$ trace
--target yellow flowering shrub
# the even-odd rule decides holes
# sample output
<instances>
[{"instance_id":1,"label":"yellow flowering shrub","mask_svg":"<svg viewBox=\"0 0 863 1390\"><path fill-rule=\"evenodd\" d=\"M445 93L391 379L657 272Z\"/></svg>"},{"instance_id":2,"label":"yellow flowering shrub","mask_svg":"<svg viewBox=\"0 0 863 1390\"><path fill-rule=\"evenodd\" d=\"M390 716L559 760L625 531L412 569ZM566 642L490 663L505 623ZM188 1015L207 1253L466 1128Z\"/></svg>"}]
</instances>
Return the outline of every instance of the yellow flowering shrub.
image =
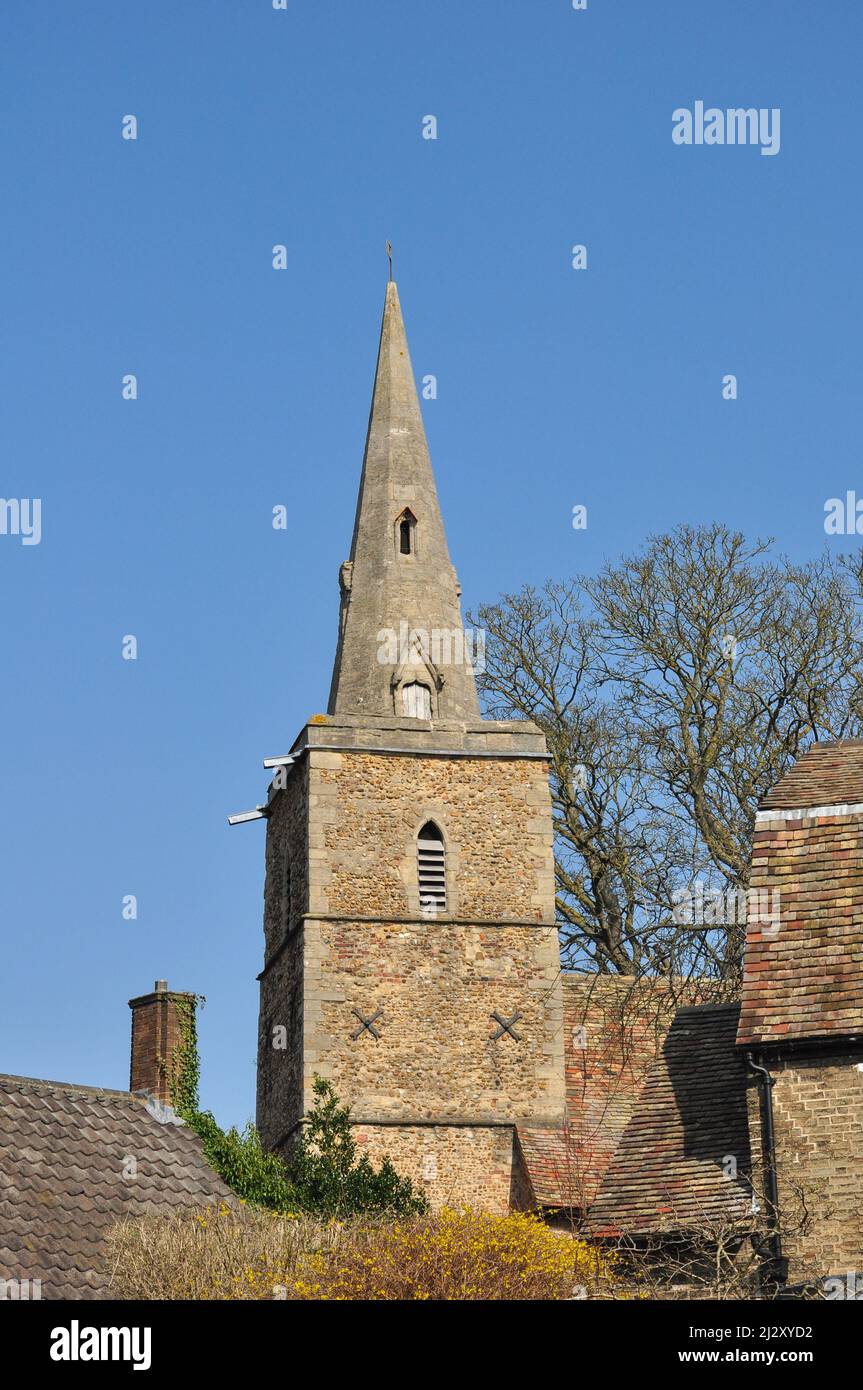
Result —
<instances>
[{"instance_id":1,"label":"yellow flowering shrub","mask_svg":"<svg viewBox=\"0 0 863 1390\"><path fill-rule=\"evenodd\" d=\"M445 1209L429 1217L352 1229L350 1240L340 1243L329 1255L314 1255L303 1263L301 1276L294 1281L293 1296L304 1299L361 1300L556 1300L588 1297L614 1281L614 1260L585 1242L548 1227L538 1216L524 1212L501 1216Z\"/></svg>"}]
</instances>

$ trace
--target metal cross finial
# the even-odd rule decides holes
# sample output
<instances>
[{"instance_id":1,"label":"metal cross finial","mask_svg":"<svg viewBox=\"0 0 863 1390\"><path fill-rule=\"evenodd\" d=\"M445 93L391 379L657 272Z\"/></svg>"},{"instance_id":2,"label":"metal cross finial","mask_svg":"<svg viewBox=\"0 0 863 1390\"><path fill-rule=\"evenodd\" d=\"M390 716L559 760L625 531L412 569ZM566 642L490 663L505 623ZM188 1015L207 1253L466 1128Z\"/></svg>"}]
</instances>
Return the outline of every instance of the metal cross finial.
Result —
<instances>
[{"instance_id":1,"label":"metal cross finial","mask_svg":"<svg viewBox=\"0 0 863 1390\"><path fill-rule=\"evenodd\" d=\"M389 264L389 280L392 281L393 277L392 246L388 239L386 242L386 252Z\"/></svg>"}]
</instances>

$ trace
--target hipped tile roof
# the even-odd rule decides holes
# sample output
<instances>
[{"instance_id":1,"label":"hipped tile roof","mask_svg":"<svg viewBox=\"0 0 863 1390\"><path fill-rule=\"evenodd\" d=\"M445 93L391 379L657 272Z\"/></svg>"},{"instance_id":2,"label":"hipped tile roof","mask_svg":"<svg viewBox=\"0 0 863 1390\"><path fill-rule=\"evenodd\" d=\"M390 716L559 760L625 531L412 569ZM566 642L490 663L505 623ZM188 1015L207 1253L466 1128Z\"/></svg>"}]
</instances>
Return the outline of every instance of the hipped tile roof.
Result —
<instances>
[{"instance_id":1,"label":"hipped tile roof","mask_svg":"<svg viewBox=\"0 0 863 1390\"><path fill-rule=\"evenodd\" d=\"M625 1128L674 1009L666 980L575 973L563 975L566 1119L562 1127L521 1125L517 1136L537 1204L584 1211L593 1200Z\"/></svg>"},{"instance_id":2,"label":"hipped tile roof","mask_svg":"<svg viewBox=\"0 0 863 1390\"><path fill-rule=\"evenodd\" d=\"M204 1160L198 1136L183 1126L161 1123L146 1109L144 1093L118 1092L12 1076L0 1076L0 1279L41 1280L41 1298L89 1299L110 1296L103 1237L111 1224L123 1218L237 1200ZM131 1171L130 1159L135 1161L135 1177L123 1176Z\"/></svg>"},{"instance_id":3,"label":"hipped tile roof","mask_svg":"<svg viewBox=\"0 0 863 1390\"><path fill-rule=\"evenodd\" d=\"M759 803L762 809L789 809L859 803L863 803L863 740L846 740L813 744L780 779Z\"/></svg>"},{"instance_id":4,"label":"hipped tile roof","mask_svg":"<svg viewBox=\"0 0 863 1390\"><path fill-rule=\"evenodd\" d=\"M755 829L751 888L778 894L778 928L748 917L739 1042L775 1044L797 1040L863 1034L863 821L858 814L802 820L777 821Z\"/></svg>"},{"instance_id":5,"label":"hipped tile roof","mask_svg":"<svg viewBox=\"0 0 863 1390\"><path fill-rule=\"evenodd\" d=\"M750 1157L746 1099L746 1075L742 1056L735 1048L739 1004L708 1004L679 1009L631 1116L588 1217L588 1231L597 1236L627 1235L634 1237L680 1231L714 1222L743 1220L751 1208ZM736 1177L726 1176L728 1157L735 1158Z\"/></svg>"}]
</instances>

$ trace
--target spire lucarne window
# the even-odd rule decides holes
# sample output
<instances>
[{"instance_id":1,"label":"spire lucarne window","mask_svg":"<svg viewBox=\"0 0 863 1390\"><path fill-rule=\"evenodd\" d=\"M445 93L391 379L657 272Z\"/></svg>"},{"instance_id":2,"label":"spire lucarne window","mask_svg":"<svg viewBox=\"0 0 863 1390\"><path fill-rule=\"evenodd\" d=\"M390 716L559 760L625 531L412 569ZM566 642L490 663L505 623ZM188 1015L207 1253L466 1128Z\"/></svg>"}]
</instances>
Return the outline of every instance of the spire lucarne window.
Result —
<instances>
[{"instance_id":1,"label":"spire lucarne window","mask_svg":"<svg viewBox=\"0 0 863 1390\"><path fill-rule=\"evenodd\" d=\"M417 551L416 536L417 519L410 508L406 508L396 520L396 542L398 553L402 556L415 556Z\"/></svg>"},{"instance_id":2,"label":"spire lucarne window","mask_svg":"<svg viewBox=\"0 0 863 1390\"><path fill-rule=\"evenodd\" d=\"M424 915L432 916L446 912L447 905L446 882L445 849L441 832L435 823L430 821L425 824L420 831L417 840L419 893L421 909Z\"/></svg>"},{"instance_id":3,"label":"spire lucarne window","mask_svg":"<svg viewBox=\"0 0 863 1390\"><path fill-rule=\"evenodd\" d=\"M431 706L431 693L427 685L417 682L411 682L402 687L403 716L414 718L431 719L432 715Z\"/></svg>"}]
</instances>

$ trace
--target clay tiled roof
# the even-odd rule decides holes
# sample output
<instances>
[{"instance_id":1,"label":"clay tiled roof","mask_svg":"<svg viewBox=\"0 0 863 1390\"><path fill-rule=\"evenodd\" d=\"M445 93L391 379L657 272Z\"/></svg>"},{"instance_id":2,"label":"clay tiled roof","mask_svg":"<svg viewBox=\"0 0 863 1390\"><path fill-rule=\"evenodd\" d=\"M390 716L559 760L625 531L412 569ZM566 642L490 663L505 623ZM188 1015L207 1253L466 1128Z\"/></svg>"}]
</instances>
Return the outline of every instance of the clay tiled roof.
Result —
<instances>
[{"instance_id":1,"label":"clay tiled roof","mask_svg":"<svg viewBox=\"0 0 863 1390\"><path fill-rule=\"evenodd\" d=\"M767 1043L863 1034L863 818L857 815L774 821L755 829L751 886L778 895L778 928L748 917L739 1041Z\"/></svg>"},{"instance_id":2,"label":"clay tiled roof","mask_svg":"<svg viewBox=\"0 0 863 1390\"><path fill-rule=\"evenodd\" d=\"M778 907L778 929L749 910L738 1042L769 1044L863 1034L863 813L803 816L804 808L845 808L863 800L863 741L813 745L765 799L754 833L750 886L768 895L767 908Z\"/></svg>"},{"instance_id":3,"label":"clay tiled roof","mask_svg":"<svg viewBox=\"0 0 863 1390\"><path fill-rule=\"evenodd\" d=\"M41 1298L96 1298L108 1296L108 1279L103 1266L103 1236L110 1225L123 1217L236 1200L204 1160L197 1135L183 1126L159 1122L145 1107L146 1095L75 1086L11 1076L0 1076L0 1279L41 1279ZM126 1176L132 1159L137 1175Z\"/></svg>"},{"instance_id":4,"label":"clay tiled roof","mask_svg":"<svg viewBox=\"0 0 863 1390\"><path fill-rule=\"evenodd\" d=\"M520 1126L518 1132L521 1149L537 1204L585 1210L592 1201L628 1121L673 1010L665 981L593 974L564 974L563 979L565 1066L566 1070L566 1122L560 1127Z\"/></svg>"},{"instance_id":5,"label":"clay tiled roof","mask_svg":"<svg viewBox=\"0 0 863 1390\"><path fill-rule=\"evenodd\" d=\"M847 740L837 742L813 744L784 775L762 800L760 806L764 809L778 808L787 809L856 803L863 803L863 740Z\"/></svg>"},{"instance_id":6,"label":"clay tiled roof","mask_svg":"<svg viewBox=\"0 0 863 1390\"><path fill-rule=\"evenodd\" d=\"M520 1149L530 1182L532 1201L535 1205L551 1207L569 1207L578 1204L569 1200L567 1195L570 1185L570 1171L571 1167L564 1127L526 1125L518 1127L517 1132Z\"/></svg>"},{"instance_id":7,"label":"clay tiled roof","mask_svg":"<svg viewBox=\"0 0 863 1390\"><path fill-rule=\"evenodd\" d=\"M707 1221L745 1218L751 1206L751 1193L747 1180L750 1164L744 1063L735 1046L739 1004L708 1004L678 1010L608 1168L587 1223L593 1235L643 1235L681 1230ZM737 1162L737 1178L728 1177L723 1166L731 1155Z\"/></svg>"}]
</instances>

